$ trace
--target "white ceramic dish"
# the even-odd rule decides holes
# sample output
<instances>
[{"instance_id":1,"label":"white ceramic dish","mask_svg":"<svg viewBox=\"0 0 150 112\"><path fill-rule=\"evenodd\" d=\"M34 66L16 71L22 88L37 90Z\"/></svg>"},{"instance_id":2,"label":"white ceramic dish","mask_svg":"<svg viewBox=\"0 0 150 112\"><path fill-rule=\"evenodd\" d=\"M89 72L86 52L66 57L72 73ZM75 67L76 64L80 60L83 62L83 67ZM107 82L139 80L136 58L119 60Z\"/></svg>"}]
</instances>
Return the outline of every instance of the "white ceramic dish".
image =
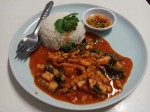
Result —
<instances>
[{"instance_id":1,"label":"white ceramic dish","mask_svg":"<svg viewBox=\"0 0 150 112\"><path fill-rule=\"evenodd\" d=\"M107 31L98 33L96 34L103 36L110 44L115 51L124 56L126 56L132 59L133 63L133 68L130 77L124 87L123 91L119 94L105 101L93 104L85 105L76 105L69 103L57 100L49 96L35 86L34 81L29 68L29 59L28 59L24 62L15 59L17 46L20 40L26 35L32 32L41 14L40 12L39 14L38 14L34 16L21 26L21 27L16 33L12 39L11 44L10 42L9 57L9 61L12 72L14 76L21 86L29 93L36 98L46 103L57 107L74 110L89 110L101 108L111 105L115 103L116 103L124 98L136 88L143 78L147 65L147 52L145 44L142 38L142 37L134 26L126 19L122 16L116 13L115 13L118 19L116 24L112 29L112 30ZM90 8L96 7L98 7L94 5L82 4L68 4L59 6L53 8L51 14L57 12L69 11L70 12L77 12L79 13L79 17L81 20L81 15L82 15L84 11ZM39 94L35 94L36 91Z\"/></svg>"},{"instance_id":2,"label":"white ceramic dish","mask_svg":"<svg viewBox=\"0 0 150 112\"><path fill-rule=\"evenodd\" d=\"M85 25L86 26L92 30L99 31L103 31L107 30L111 28L115 25L117 21L117 17L116 17L115 13L112 13L114 12L110 10L105 8L99 7L95 7L97 8L91 8L85 11L82 16L82 20ZM111 23L111 25L105 28L95 28L90 26L86 21L89 16L91 16L92 15L104 15L110 19Z\"/></svg>"}]
</instances>

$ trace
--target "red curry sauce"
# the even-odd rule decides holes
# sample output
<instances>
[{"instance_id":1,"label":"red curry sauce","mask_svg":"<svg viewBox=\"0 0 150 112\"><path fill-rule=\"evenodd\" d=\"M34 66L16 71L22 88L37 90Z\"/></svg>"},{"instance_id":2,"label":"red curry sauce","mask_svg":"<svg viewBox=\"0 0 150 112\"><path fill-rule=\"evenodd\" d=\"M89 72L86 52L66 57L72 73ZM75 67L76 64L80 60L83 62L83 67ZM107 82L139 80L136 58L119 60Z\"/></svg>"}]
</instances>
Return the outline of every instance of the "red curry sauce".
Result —
<instances>
[{"instance_id":1,"label":"red curry sauce","mask_svg":"<svg viewBox=\"0 0 150 112\"><path fill-rule=\"evenodd\" d=\"M115 95L116 95L122 91L122 89L117 88L115 84L111 81L110 82L112 86L112 91L113 92L109 93L108 97L104 99L95 97L92 95L88 93L78 90L78 92L71 94L68 95L61 92L54 93L44 88L40 85L38 84L36 80L35 81L35 85L43 91L52 97L53 97L59 100L67 102L69 102L73 103L69 100L72 98L80 99L74 104L89 104L98 102L103 101ZM124 85L129 77L132 69L133 64L131 59L124 57L120 55L112 49L110 45L105 39L98 36L92 33L88 32L86 34L86 39L100 38L99 39L95 44L95 48L99 49L106 52L115 54L120 60L121 58L121 62L123 66L124 72L125 70L126 75L125 79L121 80L121 84ZM47 61L47 56L48 52L54 52L46 48L42 45L30 56L30 67L33 77L33 79L38 71L37 66L37 64L45 64ZM81 102L81 99L86 95L88 96L88 100L84 101L86 102ZM68 98L69 95L70 99Z\"/></svg>"}]
</instances>

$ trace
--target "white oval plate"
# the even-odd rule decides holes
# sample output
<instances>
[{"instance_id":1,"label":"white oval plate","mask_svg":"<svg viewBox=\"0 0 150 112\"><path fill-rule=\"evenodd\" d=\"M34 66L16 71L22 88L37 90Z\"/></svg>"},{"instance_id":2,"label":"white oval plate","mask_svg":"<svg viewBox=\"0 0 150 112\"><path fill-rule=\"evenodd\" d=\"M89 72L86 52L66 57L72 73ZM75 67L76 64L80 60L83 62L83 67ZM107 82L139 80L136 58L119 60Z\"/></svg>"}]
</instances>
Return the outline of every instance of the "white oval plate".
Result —
<instances>
[{"instance_id":1,"label":"white oval plate","mask_svg":"<svg viewBox=\"0 0 150 112\"><path fill-rule=\"evenodd\" d=\"M19 42L23 37L32 32L41 14L41 12L30 19L17 31L12 40L10 44L9 55L9 60L10 66L14 76L19 83L25 90L38 99L48 104L58 107L67 109L78 110L88 110L100 108L108 106L113 104L123 99L124 98L136 88L141 81L143 79L147 64L147 53L145 44L142 38L142 37L134 26L126 19L122 16L116 13L115 13L117 17L117 22L115 26L111 30L104 32L97 33L100 35L104 37L110 44L115 51L124 56L131 58L133 62L133 68L130 77L127 82L124 86L123 91L119 94L105 101L98 103L86 105L76 105L69 103L57 100L49 96L45 93L35 86L34 81L29 68L29 59L28 59L24 62L18 61L20 60L15 59L17 46ZM57 6L53 8L51 14L57 12L61 12L66 11L71 12L75 12L79 13L79 17L81 20L81 16L84 11L90 8L96 7L98 7L94 5L82 4L67 4L65 5ZM39 94L35 94L36 91Z\"/></svg>"}]
</instances>

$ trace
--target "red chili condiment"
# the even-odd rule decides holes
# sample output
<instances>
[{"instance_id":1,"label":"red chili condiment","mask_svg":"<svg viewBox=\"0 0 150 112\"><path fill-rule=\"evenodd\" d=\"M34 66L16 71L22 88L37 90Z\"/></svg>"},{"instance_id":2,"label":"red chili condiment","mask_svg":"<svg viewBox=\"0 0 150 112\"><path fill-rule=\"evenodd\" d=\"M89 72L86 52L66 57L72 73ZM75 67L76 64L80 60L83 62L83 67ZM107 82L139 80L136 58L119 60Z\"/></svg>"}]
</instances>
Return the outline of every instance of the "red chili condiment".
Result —
<instances>
[{"instance_id":1,"label":"red chili condiment","mask_svg":"<svg viewBox=\"0 0 150 112\"><path fill-rule=\"evenodd\" d=\"M94 15L89 16L86 21L88 24L89 25L92 27L97 28L106 28L111 25L111 21L107 16L100 14L102 15L98 14L94 14Z\"/></svg>"}]
</instances>

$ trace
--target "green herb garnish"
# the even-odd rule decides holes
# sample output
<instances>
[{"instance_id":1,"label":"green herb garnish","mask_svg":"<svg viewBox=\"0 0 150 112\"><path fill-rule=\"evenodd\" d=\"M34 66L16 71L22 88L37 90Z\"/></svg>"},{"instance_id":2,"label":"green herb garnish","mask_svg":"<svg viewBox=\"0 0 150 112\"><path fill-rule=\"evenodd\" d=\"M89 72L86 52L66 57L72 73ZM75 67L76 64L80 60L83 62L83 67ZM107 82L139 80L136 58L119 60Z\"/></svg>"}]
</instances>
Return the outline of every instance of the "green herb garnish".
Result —
<instances>
[{"instance_id":1,"label":"green herb garnish","mask_svg":"<svg viewBox=\"0 0 150 112\"><path fill-rule=\"evenodd\" d=\"M119 79L124 79L126 77L126 73L125 72L122 68L118 68L109 66L107 66L106 70L107 68L107 72L109 72L109 74L112 79L116 79L116 77L119 77Z\"/></svg>"},{"instance_id":2,"label":"green herb garnish","mask_svg":"<svg viewBox=\"0 0 150 112\"><path fill-rule=\"evenodd\" d=\"M108 62L109 67L110 66L114 66L116 64L117 60L113 59L110 59Z\"/></svg>"},{"instance_id":3,"label":"green herb garnish","mask_svg":"<svg viewBox=\"0 0 150 112\"><path fill-rule=\"evenodd\" d=\"M62 69L63 69L61 65L60 67L58 67L59 74L58 75L58 79L61 81L63 73L62 75Z\"/></svg>"},{"instance_id":4,"label":"green herb garnish","mask_svg":"<svg viewBox=\"0 0 150 112\"><path fill-rule=\"evenodd\" d=\"M101 94L102 93L98 86L99 85L94 85L92 89L94 91L99 94Z\"/></svg>"},{"instance_id":5,"label":"green herb garnish","mask_svg":"<svg viewBox=\"0 0 150 112\"><path fill-rule=\"evenodd\" d=\"M93 53L100 54L101 52L101 50L94 48L93 48L89 51Z\"/></svg>"},{"instance_id":6,"label":"green herb garnish","mask_svg":"<svg viewBox=\"0 0 150 112\"><path fill-rule=\"evenodd\" d=\"M89 44L86 42L86 38L85 40L84 38L80 46L79 47L80 50L83 50L86 46L87 45Z\"/></svg>"},{"instance_id":7,"label":"green herb garnish","mask_svg":"<svg viewBox=\"0 0 150 112\"><path fill-rule=\"evenodd\" d=\"M97 41L97 39L95 37L93 40L94 45Z\"/></svg>"},{"instance_id":8,"label":"green herb garnish","mask_svg":"<svg viewBox=\"0 0 150 112\"><path fill-rule=\"evenodd\" d=\"M45 65L44 70L49 72L53 74L53 70L49 65Z\"/></svg>"},{"instance_id":9,"label":"green herb garnish","mask_svg":"<svg viewBox=\"0 0 150 112\"><path fill-rule=\"evenodd\" d=\"M72 31L76 30L76 28L78 24L77 24L79 21L79 19L75 16L79 13L72 13L64 17L62 18L64 19L60 19L56 20L55 24L53 25L55 25L55 29L60 33L63 33L68 31Z\"/></svg>"},{"instance_id":10,"label":"green herb garnish","mask_svg":"<svg viewBox=\"0 0 150 112\"><path fill-rule=\"evenodd\" d=\"M71 43L68 43L60 48L60 50L65 52L68 53L73 52L77 50L77 45L73 42L69 42Z\"/></svg>"},{"instance_id":11,"label":"green herb garnish","mask_svg":"<svg viewBox=\"0 0 150 112\"><path fill-rule=\"evenodd\" d=\"M109 56L113 59L117 59L116 55L112 53L107 53L108 57Z\"/></svg>"}]
</instances>

